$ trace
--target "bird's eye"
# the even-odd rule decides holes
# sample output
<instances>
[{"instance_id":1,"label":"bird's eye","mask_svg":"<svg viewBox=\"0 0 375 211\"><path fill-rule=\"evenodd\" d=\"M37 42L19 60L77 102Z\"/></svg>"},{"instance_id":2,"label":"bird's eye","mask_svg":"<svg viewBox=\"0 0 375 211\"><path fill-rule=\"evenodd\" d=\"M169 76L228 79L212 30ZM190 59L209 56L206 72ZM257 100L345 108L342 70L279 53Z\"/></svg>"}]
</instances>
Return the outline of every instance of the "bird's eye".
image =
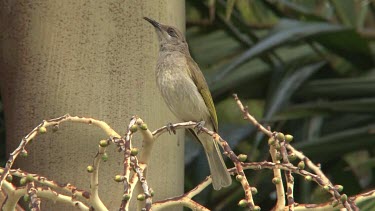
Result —
<instances>
[{"instance_id":1,"label":"bird's eye","mask_svg":"<svg viewBox=\"0 0 375 211\"><path fill-rule=\"evenodd\" d=\"M172 28L168 28L167 31L168 34L173 37L177 37L177 35L174 29Z\"/></svg>"}]
</instances>

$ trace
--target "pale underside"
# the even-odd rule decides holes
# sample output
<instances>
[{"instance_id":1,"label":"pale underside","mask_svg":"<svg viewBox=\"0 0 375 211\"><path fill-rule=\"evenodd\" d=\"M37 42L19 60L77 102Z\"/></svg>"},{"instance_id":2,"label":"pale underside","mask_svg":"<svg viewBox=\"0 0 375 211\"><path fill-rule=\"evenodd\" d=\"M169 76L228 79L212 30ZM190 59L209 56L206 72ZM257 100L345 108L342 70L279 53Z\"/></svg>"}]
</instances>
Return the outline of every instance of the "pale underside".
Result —
<instances>
[{"instance_id":1,"label":"pale underside","mask_svg":"<svg viewBox=\"0 0 375 211\"><path fill-rule=\"evenodd\" d=\"M164 59L162 63L158 62L156 70L156 78L159 89L166 103L172 112L179 120L186 121L204 121L206 122L205 126L211 130L213 129L209 112L205 103L202 97L193 81L190 77L187 70L188 66L184 55L179 53L174 53L173 56L169 53L164 53L164 55L158 55Z\"/></svg>"}]
</instances>

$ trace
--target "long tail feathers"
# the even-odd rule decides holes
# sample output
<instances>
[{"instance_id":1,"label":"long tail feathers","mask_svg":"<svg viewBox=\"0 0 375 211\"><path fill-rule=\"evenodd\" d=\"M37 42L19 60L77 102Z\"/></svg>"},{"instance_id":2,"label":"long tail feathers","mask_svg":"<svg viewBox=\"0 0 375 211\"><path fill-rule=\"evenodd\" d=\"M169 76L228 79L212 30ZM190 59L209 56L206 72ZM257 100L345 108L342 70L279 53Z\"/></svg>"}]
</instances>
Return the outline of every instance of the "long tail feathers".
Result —
<instances>
[{"instance_id":1,"label":"long tail feathers","mask_svg":"<svg viewBox=\"0 0 375 211\"><path fill-rule=\"evenodd\" d=\"M232 181L222 157L220 150L217 143L209 136L205 134L199 134L198 137L204 148L208 161L211 173L212 179L213 188L216 190L220 190L222 187L226 187L230 185Z\"/></svg>"}]
</instances>

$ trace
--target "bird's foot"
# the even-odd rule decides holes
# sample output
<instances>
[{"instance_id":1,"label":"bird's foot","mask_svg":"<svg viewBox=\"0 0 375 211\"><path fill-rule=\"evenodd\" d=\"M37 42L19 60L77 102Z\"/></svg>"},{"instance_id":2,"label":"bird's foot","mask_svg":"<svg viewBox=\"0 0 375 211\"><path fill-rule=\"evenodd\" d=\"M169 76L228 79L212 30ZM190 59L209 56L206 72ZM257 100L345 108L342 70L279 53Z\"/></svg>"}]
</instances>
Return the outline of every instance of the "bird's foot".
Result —
<instances>
[{"instance_id":1,"label":"bird's foot","mask_svg":"<svg viewBox=\"0 0 375 211\"><path fill-rule=\"evenodd\" d=\"M198 129L197 130L197 134L201 133L203 128L205 124L205 121L199 121L201 122L197 122L196 126L194 128Z\"/></svg>"},{"instance_id":2,"label":"bird's foot","mask_svg":"<svg viewBox=\"0 0 375 211\"><path fill-rule=\"evenodd\" d=\"M167 127L167 131L168 131L170 135L172 131L173 134L176 134L176 131L172 123L168 123L166 126Z\"/></svg>"}]
</instances>

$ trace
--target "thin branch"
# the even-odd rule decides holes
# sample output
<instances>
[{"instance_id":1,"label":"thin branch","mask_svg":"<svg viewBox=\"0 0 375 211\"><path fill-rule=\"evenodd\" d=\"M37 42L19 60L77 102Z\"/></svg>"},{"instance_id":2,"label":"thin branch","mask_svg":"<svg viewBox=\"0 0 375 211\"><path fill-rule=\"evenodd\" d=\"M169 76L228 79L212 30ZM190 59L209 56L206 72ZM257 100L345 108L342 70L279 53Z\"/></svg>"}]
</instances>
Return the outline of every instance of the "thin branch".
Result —
<instances>
[{"instance_id":1,"label":"thin branch","mask_svg":"<svg viewBox=\"0 0 375 211\"><path fill-rule=\"evenodd\" d=\"M40 211L40 198L38 198L37 193L37 188L36 190L34 182L30 182L26 185L27 191L27 193L30 199L29 207L31 208L31 211Z\"/></svg>"},{"instance_id":2,"label":"thin branch","mask_svg":"<svg viewBox=\"0 0 375 211\"><path fill-rule=\"evenodd\" d=\"M10 175L22 178L23 177L32 177L32 180L37 184L46 186L55 190L55 191L59 191L71 194L73 198L82 200L86 200L90 199L91 195L89 192L82 190L79 189L73 185L68 183L66 184L61 184L40 175L26 172L19 169L11 169L9 172ZM2 171L5 169L0 167L0 170Z\"/></svg>"},{"instance_id":3,"label":"thin branch","mask_svg":"<svg viewBox=\"0 0 375 211\"><path fill-rule=\"evenodd\" d=\"M233 94L233 96L238 106L243 114L243 118L253 124L258 130L262 132L266 135L270 137L272 137L272 132L260 124L258 122L253 116L249 114L248 109L247 107L244 107L242 103L239 99L237 95L238 94Z\"/></svg>"},{"instance_id":4,"label":"thin branch","mask_svg":"<svg viewBox=\"0 0 375 211\"><path fill-rule=\"evenodd\" d=\"M129 182L131 169L131 165L130 161L131 151L132 146L131 141L133 134L138 128L136 124L137 117L133 116L131 119L129 124L127 128L127 132L124 139L119 139L122 140L116 143L121 144L120 146L124 154L123 166L123 175L124 179L123 180L124 190L123 192L124 196L126 195L130 195L130 186ZM119 210L121 211L125 211L125 207L127 207L128 202L129 204L130 197L124 197L123 196Z\"/></svg>"},{"instance_id":5,"label":"thin branch","mask_svg":"<svg viewBox=\"0 0 375 211\"><path fill-rule=\"evenodd\" d=\"M276 210L283 210L285 206L285 192L282 180L281 172L280 168L274 168L273 171L274 176L273 181L276 187L277 199L276 206ZM270 148L269 152L271 156L272 161L276 164L280 164L280 162L278 158L277 159L277 155L276 142L278 145L279 144L275 138L273 137L269 138L272 139L275 143L276 144L270 144Z\"/></svg>"},{"instance_id":6,"label":"thin branch","mask_svg":"<svg viewBox=\"0 0 375 211\"><path fill-rule=\"evenodd\" d=\"M89 211L89 207L82 203L82 202L74 200L71 196L67 196L56 192L50 189L51 188L36 187L36 195L38 198L47 199L52 201L70 205L79 209L85 211ZM1 210L14 210L19 200L23 195L27 194L27 189L25 186L16 188L10 183L6 181L4 181L3 186L4 191L7 193L7 197L3 203L1 208L3 209Z\"/></svg>"},{"instance_id":7,"label":"thin branch","mask_svg":"<svg viewBox=\"0 0 375 211\"><path fill-rule=\"evenodd\" d=\"M99 187L99 177L98 179L99 171L99 165L102 158L102 156L105 152L106 151L106 147L99 146L98 152L94 159L93 165L94 171L91 173L90 178L90 191L91 195L90 200L92 207L96 210L108 210L101 200L99 196L99 191L98 193Z\"/></svg>"},{"instance_id":8,"label":"thin branch","mask_svg":"<svg viewBox=\"0 0 375 211\"><path fill-rule=\"evenodd\" d=\"M3 182L8 175L11 168L15 160L21 152L25 151L25 148L28 143L38 135L46 132L46 128L52 126L57 126L62 123L68 121L87 124L92 125L90 124L97 126L106 132L109 136L120 137L108 124L102 121L97 120L90 118L81 117L75 116L73 117L68 114L54 119L44 120L28 134L22 139L20 145L11 153L9 158L5 165L4 172L0 176L0 192L1 190Z\"/></svg>"},{"instance_id":9,"label":"thin branch","mask_svg":"<svg viewBox=\"0 0 375 211\"><path fill-rule=\"evenodd\" d=\"M153 211L164 210L173 206L178 205L183 205L190 208L190 209L200 211L208 211L210 210L203 206L192 200L192 198L198 194L202 191L213 182L211 176L208 176L199 184L194 188L188 192L180 196L174 197L168 199L155 202L152 205L152 209Z\"/></svg>"},{"instance_id":10,"label":"thin branch","mask_svg":"<svg viewBox=\"0 0 375 211\"><path fill-rule=\"evenodd\" d=\"M332 184L324 174L320 171L319 167L314 164L311 161L306 163L309 167L311 166L314 172L318 172L317 174L323 179L319 179L321 180L323 184L328 186L329 190L329 191L337 201L341 201L344 207L349 211L354 210L352 209L356 210L359 208L354 204L356 203L348 202L345 198L346 195L342 194L341 196L340 194L336 188L332 186ZM239 99L237 95L238 94L233 94L233 96L238 106L242 112L245 120L246 119L247 120L255 126L258 130L262 132L266 135L270 137L272 137L273 133L271 130L267 129L263 126L257 122L257 121L254 117L250 115L246 107L244 107L242 103ZM300 156L305 158L305 162L307 161L305 156L301 156L304 155L300 152L299 152L289 145L288 144L288 148L297 155L298 158Z\"/></svg>"}]
</instances>

